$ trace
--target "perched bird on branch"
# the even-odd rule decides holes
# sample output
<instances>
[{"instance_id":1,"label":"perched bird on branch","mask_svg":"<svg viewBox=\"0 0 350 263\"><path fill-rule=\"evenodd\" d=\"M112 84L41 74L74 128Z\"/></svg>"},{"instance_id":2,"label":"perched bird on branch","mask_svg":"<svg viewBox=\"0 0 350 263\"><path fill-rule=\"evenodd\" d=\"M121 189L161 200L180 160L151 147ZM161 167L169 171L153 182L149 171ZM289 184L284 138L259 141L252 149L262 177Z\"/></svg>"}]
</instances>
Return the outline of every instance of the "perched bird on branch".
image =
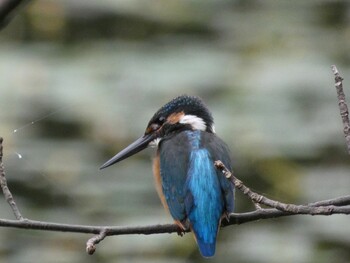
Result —
<instances>
[{"instance_id":1,"label":"perched bird on branch","mask_svg":"<svg viewBox=\"0 0 350 263\"><path fill-rule=\"evenodd\" d=\"M217 234L222 218L234 210L234 186L219 170L215 169L214 161L221 160L227 168L231 171L231 163L228 149L225 143L216 136L212 115L201 99L197 97L182 95L172 100L159 109L150 120L143 136L139 138L102 165L100 169L105 168L133 155L149 146L157 147L157 154L154 160L153 169L158 193L165 208L168 209L175 222L184 230L189 227L193 232L201 253L205 257L212 257L215 253Z\"/></svg>"}]
</instances>

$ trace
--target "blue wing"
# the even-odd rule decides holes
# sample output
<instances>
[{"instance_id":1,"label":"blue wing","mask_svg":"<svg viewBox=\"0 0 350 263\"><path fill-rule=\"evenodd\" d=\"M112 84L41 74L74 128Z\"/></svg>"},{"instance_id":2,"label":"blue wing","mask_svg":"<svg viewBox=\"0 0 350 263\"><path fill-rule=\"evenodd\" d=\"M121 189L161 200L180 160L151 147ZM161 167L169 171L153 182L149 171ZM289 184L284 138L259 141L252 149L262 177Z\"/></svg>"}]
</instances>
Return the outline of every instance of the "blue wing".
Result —
<instances>
[{"instance_id":1,"label":"blue wing","mask_svg":"<svg viewBox=\"0 0 350 263\"><path fill-rule=\"evenodd\" d=\"M189 153L190 149L186 143L187 139L186 135L182 132L168 140L166 139L161 141L159 149L160 161L160 172L162 183L162 189L170 212L174 220L182 221L186 219L185 204L185 191L184 187L186 183L188 165Z\"/></svg>"},{"instance_id":2,"label":"blue wing","mask_svg":"<svg viewBox=\"0 0 350 263\"><path fill-rule=\"evenodd\" d=\"M188 191L192 201L192 207L188 210L189 203L186 202L186 210L192 228L197 240L198 245L203 256L208 257L215 255L216 239L221 217L224 212L230 212L233 208L233 185L223 175L223 174L214 167L214 160L221 160L231 170L231 165L228 150L226 146L216 135L209 133L196 131L189 134L189 140L192 145L187 183Z\"/></svg>"},{"instance_id":3,"label":"blue wing","mask_svg":"<svg viewBox=\"0 0 350 263\"><path fill-rule=\"evenodd\" d=\"M210 133L198 131L186 131L176 135L170 139L166 139L161 142L160 149L160 172L162 180L162 189L164 194L171 214L175 220L182 221L188 218L191 226L195 235L201 252L203 256L212 256L215 252L216 237L221 216L225 212L232 212L234 204L233 186L214 166L214 160L220 160L225 164L228 169L232 169L228 150L226 145L215 135Z\"/></svg>"},{"instance_id":4,"label":"blue wing","mask_svg":"<svg viewBox=\"0 0 350 263\"><path fill-rule=\"evenodd\" d=\"M226 144L218 137L212 134L208 133L202 133L202 143L207 150L209 151L212 161L221 160L228 169L232 172L232 167L230 155L230 152ZM232 183L222 174L222 172L216 169L216 173L218 177L220 184L221 190L223 194L225 203L225 212L229 213L233 213L234 209L234 187Z\"/></svg>"}]
</instances>

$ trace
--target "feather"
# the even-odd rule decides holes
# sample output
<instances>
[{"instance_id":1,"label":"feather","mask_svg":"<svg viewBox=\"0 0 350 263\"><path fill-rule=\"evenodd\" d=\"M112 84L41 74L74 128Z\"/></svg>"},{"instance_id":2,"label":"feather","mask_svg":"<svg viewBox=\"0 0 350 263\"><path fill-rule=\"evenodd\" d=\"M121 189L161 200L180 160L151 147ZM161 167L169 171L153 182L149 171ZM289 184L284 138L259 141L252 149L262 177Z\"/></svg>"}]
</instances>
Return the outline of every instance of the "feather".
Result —
<instances>
[{"instance_id":1,"label":"feather","mask_svg":"<svg viewBox=\"0 0 350 263\"><path fill-rule=\"evenodd\" d=\"M165 197L166 202L170 212L175 221L180 222L188 221L197 241L201 254L205 257L214 256L216 244L216 239L221 219L224 214L232 212L234 204L233 185L218 171L214 168L214 160L222 160L226 166L231 169L230 159L228 150L226 146L215 134L197 130L195 131L184 131L170 137L163 139L160 143L159 151L160 161L160 175L162 187L162 193Z\"/></svg>"}]
</instances>

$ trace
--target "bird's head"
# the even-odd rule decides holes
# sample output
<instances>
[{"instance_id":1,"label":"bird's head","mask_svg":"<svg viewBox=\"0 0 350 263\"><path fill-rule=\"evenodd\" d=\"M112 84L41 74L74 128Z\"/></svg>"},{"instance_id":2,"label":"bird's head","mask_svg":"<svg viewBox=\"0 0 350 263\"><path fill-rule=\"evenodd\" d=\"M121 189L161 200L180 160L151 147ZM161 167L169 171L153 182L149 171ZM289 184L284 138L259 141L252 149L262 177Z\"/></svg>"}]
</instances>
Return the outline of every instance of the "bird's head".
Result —
<instances>
[{"instance_id":1,"label":"bird's head","mask_svg":"<svg viewBox=\"0 0 350 263\"><path fill-rule=\"evenodd\" d=\"M173 99L158 110L150 120L145 131L144 135L132 143L113 157L100 167L101 170L131 156L144 149L150 146L157 146L158 144L163 138L171 136L185 130L200 130L215 134L215 130L211 113L203 102L199 97L183 95Z\"/></svg>"}]
</instances>

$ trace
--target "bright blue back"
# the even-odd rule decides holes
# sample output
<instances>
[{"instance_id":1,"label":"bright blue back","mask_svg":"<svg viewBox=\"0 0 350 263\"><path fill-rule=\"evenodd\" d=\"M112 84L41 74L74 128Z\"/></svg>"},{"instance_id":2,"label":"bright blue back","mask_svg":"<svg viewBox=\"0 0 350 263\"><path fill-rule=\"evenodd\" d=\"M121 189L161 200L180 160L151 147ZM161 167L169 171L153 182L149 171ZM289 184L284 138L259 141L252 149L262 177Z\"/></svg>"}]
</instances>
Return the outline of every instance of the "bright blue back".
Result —
<instances>
[{"instance_id":1,"label":"bright blue back","mask_svg":"<svg viewBox=\"0 0 350 263\"><path fill-rule=\"evenodd\" d=\"M222 160L226 166L231 169L229 154L226 145L214 134L201 131L185 131L161 142L159 151L160 157L160 170L162 182L162 189L166 199L170 212L174 219L182 222L188 219L191 227L195 235L201 254L206 257L213 256L215 252L216 240L220 219L224 212L233 212L234 201L233 186L220 171L217 171L214 165L215 160Z\"/></svg>"},{"instance_id":2,"label":"bright blue back","mask_svg":"<svg viewBox=\"0 0 350 263\"><path fill-rule=\"evenodd\" d=\"M196 149L198 150L193 150L190 156L190 163L189 167L186 187L188 192L188 196L185 201L186 211L193 230L196 236L197 241L203 256L210 256L214 255L215 251L216 238L218 230L218 223L223 212L223 208L224 204L218 178L217 179L215 168L207 150L205 149Z\"/></svg>"}]
</instances>

